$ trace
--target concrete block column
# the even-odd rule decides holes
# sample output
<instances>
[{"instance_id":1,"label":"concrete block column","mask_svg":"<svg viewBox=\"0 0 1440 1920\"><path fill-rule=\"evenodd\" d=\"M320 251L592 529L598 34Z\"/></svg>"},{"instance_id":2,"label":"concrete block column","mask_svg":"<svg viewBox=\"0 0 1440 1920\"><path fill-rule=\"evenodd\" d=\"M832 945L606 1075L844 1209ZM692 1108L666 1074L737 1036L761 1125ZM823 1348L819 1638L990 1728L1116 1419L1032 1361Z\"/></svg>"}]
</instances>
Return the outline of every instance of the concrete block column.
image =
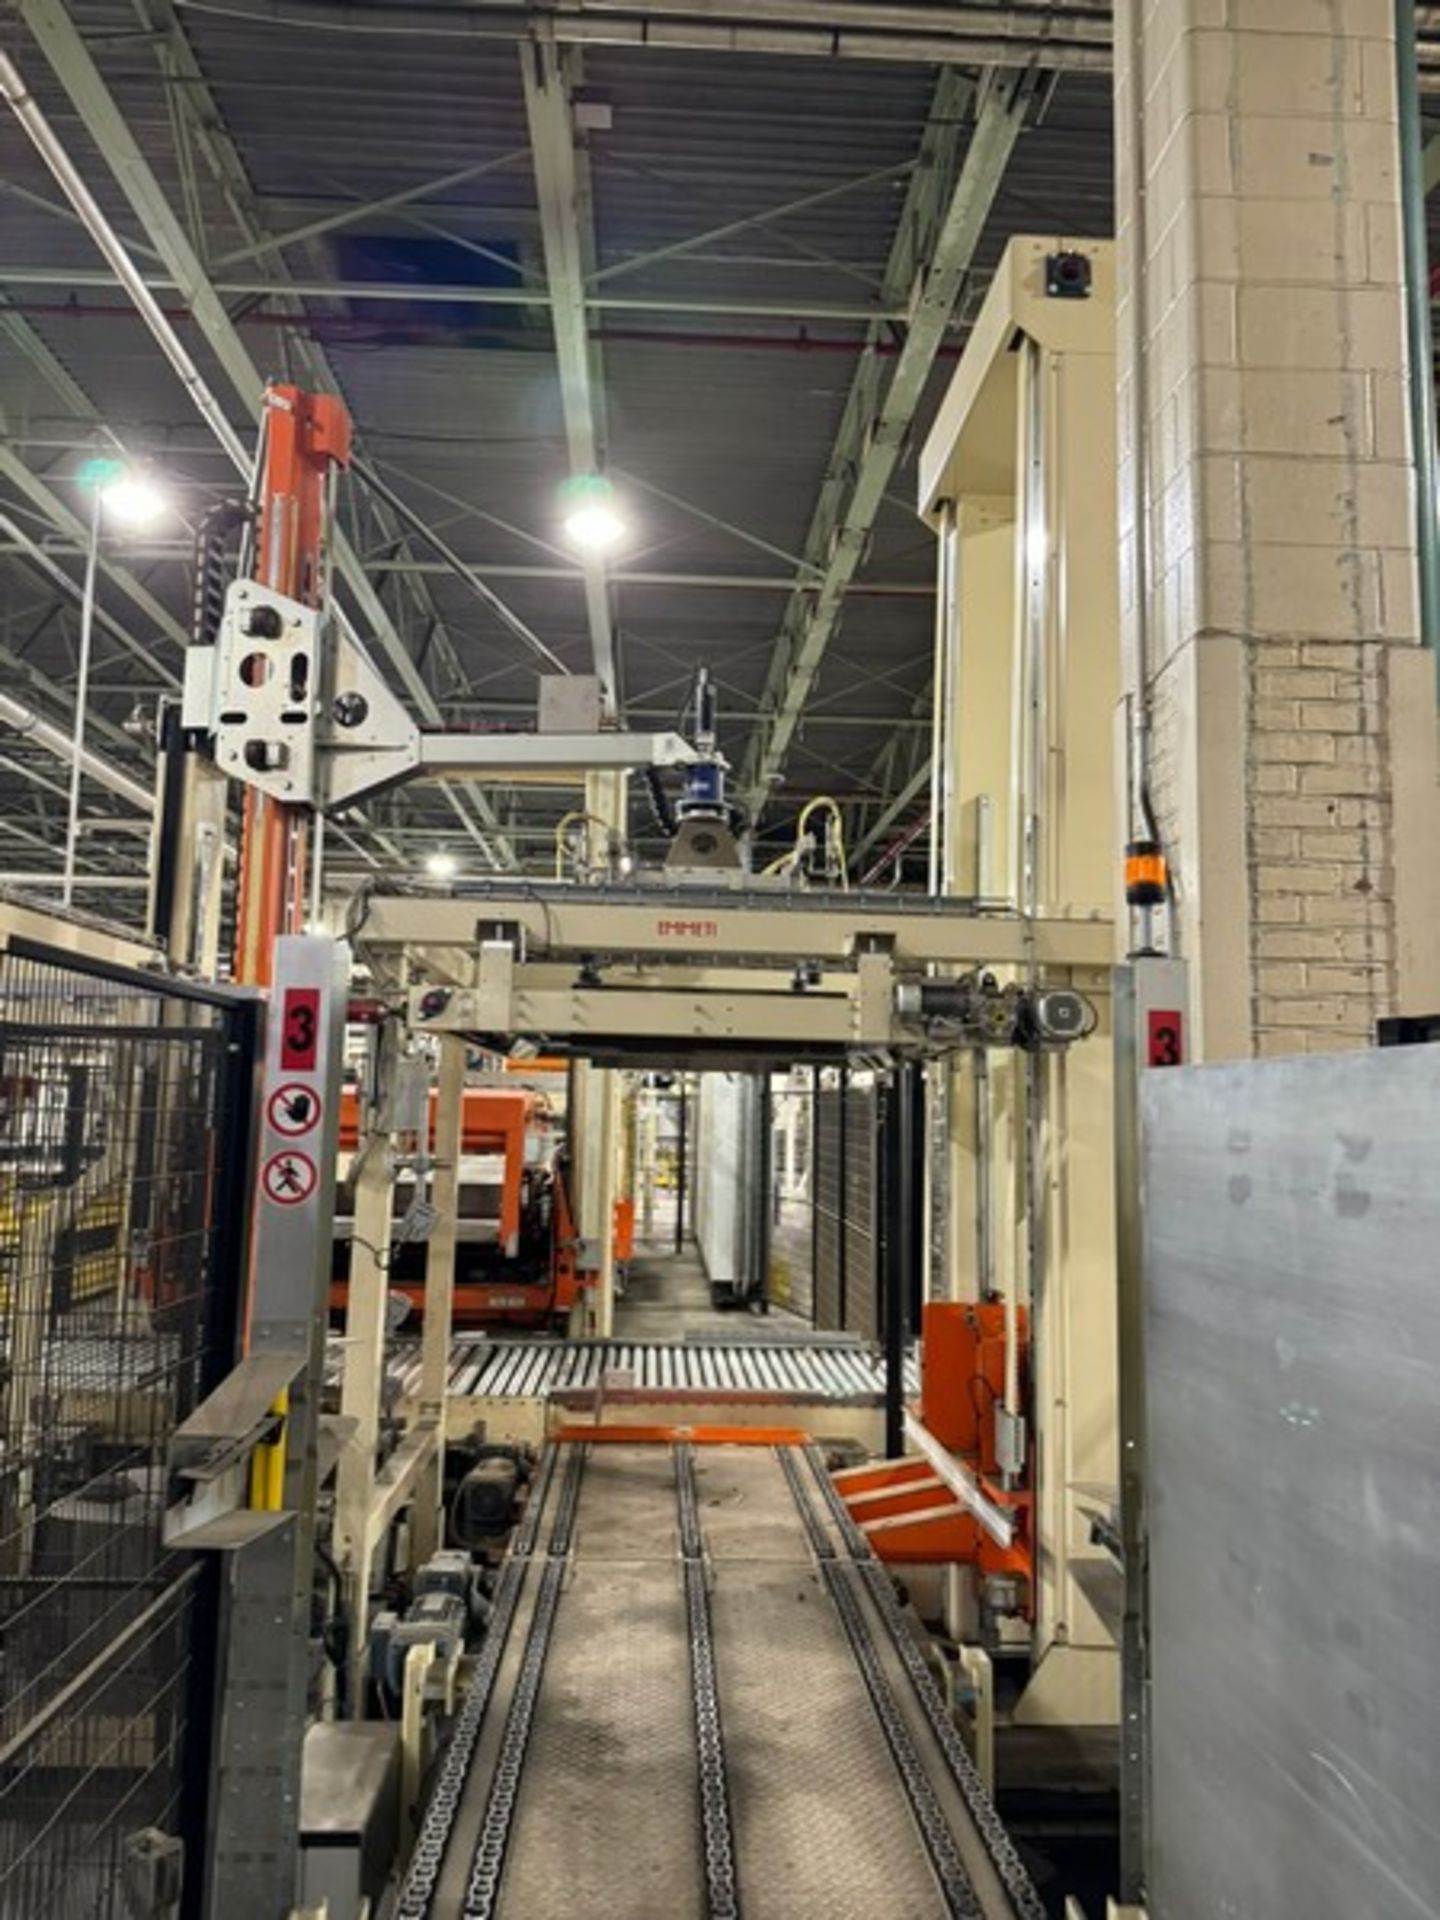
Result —
<instances>
[{"instance_id":1,"label":"concrete block column","mask_svg":"<svg viewBox=\"0 0 1440 1920\"><path fill-rule=\"evenodd\" d=\"M1420 650L1403 298L1396 71L1391 0L1122 0L1116 10L1121 606L1126 688L1150 713L1150 789L1178 881L1178 942L1194 968L1196 1049L1208 1059L1364 1045L1379 1014L1440 1006L1440 845L1433 662Z\"/></svg>"}]
</instances>

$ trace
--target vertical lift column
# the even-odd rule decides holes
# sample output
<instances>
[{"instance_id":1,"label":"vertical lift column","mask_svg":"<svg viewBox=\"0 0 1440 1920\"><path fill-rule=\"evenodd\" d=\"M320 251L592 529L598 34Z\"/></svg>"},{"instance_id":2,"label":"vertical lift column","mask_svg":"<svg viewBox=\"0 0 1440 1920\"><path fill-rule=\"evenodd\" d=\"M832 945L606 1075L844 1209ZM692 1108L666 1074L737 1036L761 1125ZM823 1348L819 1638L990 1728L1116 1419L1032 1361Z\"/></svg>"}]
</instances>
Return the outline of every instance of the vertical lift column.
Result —
<instances>
[{"instance_id":1,"label":"vertical lift column","mask_svg":"<svg viewBox=\"0 0 1440 1920\"><path fill-rule=\"evenodd\" d=\"M241 1361L231 1381L248 1381L252 1395L271 1385L266 1436L250 1455L248 1507L231 1516L234 1550L225 1555L220 1687L205 1914L286 1920L298 1896L298 1843L301 1755L307 1718L321 1392L333 1222L338 1120L349 958L343 943L303 935L310 840L309 811L245 789L233 969L238 982L269 989L265 1062L250 1234L251 1258ZM334 474L349 457L350 421L341 401L275 385L265 392L252 568L258 582L317 610L325 602ZM314 703L322 662L296 653L287 692L298 711ZM256 638L273 640L271 608L255 608Z\"/></svg>"},{"instance_id":2,"label":"vertical lift column","mask_svg":"<svg viewBox=\"0 0 1440 1920\"><path fill-rule=\"evenodd\" d=\"M937 886L1033 913L1111 916L1123 833L1116 823L1112 719L1120 671L1113 501L1093 481L1114 464L1113 249L1106 243L1017 238L1010 243L920 460L920 507L941 538L934 788ZM1072 980L1098 1007L1102 1024L1095 1042L1060 1053L959 1058L948 1072L944 1271L931 1293L967 1303L998 1293L1006 1308L1001 1469L1033 1488L1036 1545L1031 1678L1016 1719L1074 1726L1115 1726L1119 1716L1119 1653L1074 1569L1095 1554L1076 1487L1117 1477L1110 979L1105 974ZM1028 1310L1032 1434L1020 1420ZM951 1590L955 1618L969 1610L959 1579Z\"/></svg>"}]
</instances>

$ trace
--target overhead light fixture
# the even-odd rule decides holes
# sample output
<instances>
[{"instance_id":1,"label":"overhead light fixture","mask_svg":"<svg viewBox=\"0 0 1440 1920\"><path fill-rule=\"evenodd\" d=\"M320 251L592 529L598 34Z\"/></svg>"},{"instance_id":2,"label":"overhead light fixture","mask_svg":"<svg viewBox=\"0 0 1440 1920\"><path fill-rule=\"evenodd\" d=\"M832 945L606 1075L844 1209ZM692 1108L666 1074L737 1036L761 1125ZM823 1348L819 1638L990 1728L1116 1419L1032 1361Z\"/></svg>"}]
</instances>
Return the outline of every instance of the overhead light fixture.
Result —
<instances>
[{"instance_id":1,"label":"overhead light fixture","mask_svg":"<svg viewBox=\"0 0 1440 1920\"><path fill-rule=\"evenodd\" d=\"M138 529L148 526L163 517L168 507L168 502L159 488L142 476L128 474L102 490L102 503L107 516L120 525Z\"/></svg>"},{"instance_id":2,"label":"overhead light fixture","mask_svg":"<svg viewBox=\"0 0 1440 1920\"><path fill-rule=\"evenodd\" d=\"M454 855L445 851L436 851L428 856L425 864L427 875L437 879L451 879L458 870L458 861Z\"/></svg>"},{"instance_id":3,"label":"overhead light fixture","mask_svg":"<svg viewBox=\"0 0 1440 1920\"><path fill-rule=\"evenodd\" d=\"M95 496L107 516L120 525L137 529L150 525L167 513L169 503L163 490L144 473L127 467L123 462L112 458L97 457L86 461L79 470L78 479L81 486Z\"/></svg>"},{"instance_id":4,"label":"overhead light fixture","mask_svg":"<svg viewBox=\"0 0 1440 1920\"><path fill-rule=\"evenodd\" d=\"M610 482L597 474L572 477L561 490L561 501L564 508L563 531L570 544L587 553L597 555L610 551L622 541L627 531L626 523L614 503L613 489Z\"/></svg>"}]
</instances>

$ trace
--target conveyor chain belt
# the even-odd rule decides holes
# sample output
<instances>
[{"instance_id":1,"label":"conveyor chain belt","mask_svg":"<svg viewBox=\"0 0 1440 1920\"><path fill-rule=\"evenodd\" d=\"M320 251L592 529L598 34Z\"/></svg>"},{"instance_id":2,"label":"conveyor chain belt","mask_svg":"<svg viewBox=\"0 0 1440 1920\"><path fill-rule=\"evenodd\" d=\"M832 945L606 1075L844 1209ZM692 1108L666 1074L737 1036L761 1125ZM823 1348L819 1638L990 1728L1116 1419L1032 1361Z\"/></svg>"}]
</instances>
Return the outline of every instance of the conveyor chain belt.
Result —
<instances>
[{"instance_id":1,"label":"conveyor chain belt","mask_svg":"<svg viewBox=\"0 0 1440 1920\"><path fill-rule=\"evenodd\" d=\"M739 1920L740 1912L728 1786L727 1782L706 1565L696 1497L693 1448L684 1443L673 1448L679 1510L680 1545L685 1590L707 1894L707 1920Z\"/></svg>"},{"instance_id":2,"label":"conveyor chain belt","mask_svg":"<svg viewBox=\"0 0 1440 1920\"><path fill-rule=\"evenodd\" d=\"M780 1448L779 1460L819 1564L821 1577L842 1624L941 1887L950 1914L960 1920L983 1920L984 1912L931 1787L876 1652L875 1645L844 1569L836 1567L833 1548L811 1503L791 1448Z\"/></svg>"},{"instance_id":3,"label":"conveyor chain belt","mask_svg":"<svg viewBox=\"0 0 1440 1920\"><path fill-rule=\"evenodd\" d=\"M876 1557L826 1469L822 1450L812 1442L806 1449L809 1466L838 1529L884 1621L952 1775L1012 1901L1019 1920L1046 1920L1044 1907L976 1769L920 1651L906 1625L890 1577Z\"/></svg>"},{"instance_id":4,"label":"conveyor chain belt","mask_svg":"<svg viewBox=\"0 0 1440 1920\"><path fill-rule=\"evenodd\" d=\"M693 1445L678 1436L668 1448L625 1441L564 1443L547 1449L497 1590L491 1624L435 1783L395 1920L516 1920L520 1912L604 1911L621 1920L799 1920L885 1911L900 1920L1043 1920L1043 1908L975 1773L884 1571L837 1494L815 1446Z\"/></svg>"},{"instance_id":5,"label":"conveyor chain belt","mask_svg":"<svg viewBox=\"0 0 1440 1920\"><path fill-rule=\"evenodd\" d=\"M489 1628L428 1805L396 1910L396 1920L426 1920L455 1818L528 1570L538 1533L539 1522L555 1472L557 1454L547 1451L496 1590Z\"/></svg>"},{"instance_id":6,"label":"conveyor chain belt","mask_svg":"<svg viewBox=\"0 0 1440 1920\"><path fill-rule=\"evenodd\" d=\"M570 1549L586 1450L578 1445L569 1449L563 1485L531 1626L504 1729L500 1753L480 1835L475 1847L463 1910L463 1920L490 1920L495 1910L520 1781Z\"/></svg>"}]
</instances>

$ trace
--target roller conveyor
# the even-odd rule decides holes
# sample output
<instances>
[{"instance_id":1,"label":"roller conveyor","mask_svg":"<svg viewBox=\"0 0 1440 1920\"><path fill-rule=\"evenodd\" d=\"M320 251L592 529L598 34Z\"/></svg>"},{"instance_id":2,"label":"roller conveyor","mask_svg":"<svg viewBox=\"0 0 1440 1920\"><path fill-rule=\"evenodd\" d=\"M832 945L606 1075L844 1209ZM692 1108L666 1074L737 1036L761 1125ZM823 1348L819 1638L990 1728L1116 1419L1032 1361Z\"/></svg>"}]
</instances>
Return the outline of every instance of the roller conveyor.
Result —
<instances>
[{"instance_id":1,"label":"roller conveyor","mask_svg":"<svg viewBox=\"0 0 1440 1920\"><path fill-rule=\"evenodd\" d=\"M556 1394L594 1390L606 1376L626 1375L637 1389L653 1389L658 1393L740 1394L757 1400L825 1401L841 1404L874 1404L883 1392L883 1360L877 1351L858 1342L808 1338L659 1341L593 1340L497 1340L476 1334L453 1337L448 1353L447 1394L453 1399L544 1399ZM420 1388L420 1346L417 1340L402 1338L392 1342L386 1365L392 1385L402 1399L416 1396ZM328 1369L332 1381L339 1378L344 1344L332 1341ZM918 1392L918 1368L912 1356L906 1362L906 1392Z\"/></svg>"},{"instance_id":2,"label":"roller conveyor","mask_svg":"<svg viewBox=\"0 0 1440 1920\"><path fill-rule=\"evenodd\" d=\"M887 1576L845 1514L813 1446L569 1439L549 1447L501 1580L494 1619L424 1817L417 1853L397 1909L398 1920L524 1920L582 1912L626 1920L941 1920L1039 1920L1044 1911L982 1788L903 1619Z\"/></svg>"}]
</instances>

